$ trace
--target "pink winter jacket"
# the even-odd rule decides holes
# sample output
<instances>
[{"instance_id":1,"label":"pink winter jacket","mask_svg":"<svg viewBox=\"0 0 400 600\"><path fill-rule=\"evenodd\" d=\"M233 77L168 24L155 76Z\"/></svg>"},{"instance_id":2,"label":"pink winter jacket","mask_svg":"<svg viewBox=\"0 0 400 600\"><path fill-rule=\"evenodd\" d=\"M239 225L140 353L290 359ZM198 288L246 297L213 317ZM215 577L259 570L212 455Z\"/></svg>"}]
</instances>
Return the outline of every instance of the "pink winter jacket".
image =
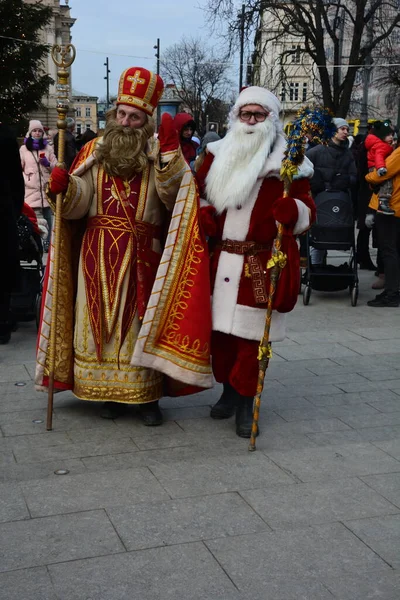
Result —
<instances>
[{"instance_id":1,"label":"pink winter jacket","mask_svg":"<svg viewBox=\"0 0 400 600\"><path fill-rule=\"evenodd\" d=\"M51 171L58 162L52 147L48 145L42 150L37 151L33 150L32 152L27 149L25 145L20 146L20 155L25 185L25 201L31 208L40 208L49 206L45 191L46 186L49 180ZM41 153L43 153L50 163L50 167L45 167L39 163Z\"/></svg>"}]
</instances>

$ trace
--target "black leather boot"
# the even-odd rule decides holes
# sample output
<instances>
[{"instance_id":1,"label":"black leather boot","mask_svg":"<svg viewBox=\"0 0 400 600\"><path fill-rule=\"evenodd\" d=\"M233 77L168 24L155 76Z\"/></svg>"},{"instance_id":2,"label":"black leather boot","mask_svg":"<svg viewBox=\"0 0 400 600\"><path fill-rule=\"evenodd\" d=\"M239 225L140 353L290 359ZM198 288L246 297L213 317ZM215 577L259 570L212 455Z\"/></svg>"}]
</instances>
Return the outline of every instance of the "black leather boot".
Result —
<instances>
[{"instance_id":1,"label":"black leather boot","mask_svg":"<svg viewBox=\"0 0 400 600\"><path fill-rule=\"evenodd\" d=\"M141 404L139 407L140 414L142 418L145 425L148 426L159 426L162 424L163 420L162 414L159 405L158 401Z\"/></svg>"},{"instance_id":2,"label":"black leather boot","mask_svg":"<svg viewBox=\"0 0 400 600\"><path fill-rule=\"evenodd\" d=\"M108 402L104 402L100 414L101 418L108 419L115 419L122 415L126 412L127 408L125 404L116 402L106 401Z\"/></svg>"},{"instance_id":3,"label":"black leather boot","mask_svg":"<svg viewBox=\"0 0 400 600\"><path fill-rule=\"evenodd\" d=\"M253 407L254 397L247 397L239 395L238 397L239 399L238 405L236 411L236 432L239 437L247 438L251 438L251 434L253 419ZM260 433L257 431L257 435Z\"/></svg>"},{"instance_id":4,"label":"black leather boot","mask_svg":"<svg viewBox=\"0 0 400 600\"><path fill-rule=\"evenodd\" d=\"M228 383L223 383L223 392L220 398L217 402L211 409L210 414L211 418L218 419L224 419L232 417L235 411L237 403L237 399L238 395L235 389Z\"/></svg>"}]
</instances>

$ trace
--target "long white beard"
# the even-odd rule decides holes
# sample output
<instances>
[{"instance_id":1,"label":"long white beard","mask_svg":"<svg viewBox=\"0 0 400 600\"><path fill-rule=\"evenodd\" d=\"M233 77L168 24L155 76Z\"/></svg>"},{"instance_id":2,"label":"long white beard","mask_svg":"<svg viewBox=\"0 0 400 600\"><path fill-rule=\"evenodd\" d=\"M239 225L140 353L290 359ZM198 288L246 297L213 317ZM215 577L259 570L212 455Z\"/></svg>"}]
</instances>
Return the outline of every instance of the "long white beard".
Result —
<instances>
[{"instance_id":1,"label":"long white beard","mask_svg":"<svg viewBox=\"0 0 400 600\"><path fill-rule=\"evenodd\" d=\"M276 125L271 118L267 118L265 121L252 126L237 120L220 143L218 141L218 150L206 178L206 191L207 201L216 207L218 214L232 207L236 208L244 204L264 167L277 135Z\"/></svg>"}]
</instances>

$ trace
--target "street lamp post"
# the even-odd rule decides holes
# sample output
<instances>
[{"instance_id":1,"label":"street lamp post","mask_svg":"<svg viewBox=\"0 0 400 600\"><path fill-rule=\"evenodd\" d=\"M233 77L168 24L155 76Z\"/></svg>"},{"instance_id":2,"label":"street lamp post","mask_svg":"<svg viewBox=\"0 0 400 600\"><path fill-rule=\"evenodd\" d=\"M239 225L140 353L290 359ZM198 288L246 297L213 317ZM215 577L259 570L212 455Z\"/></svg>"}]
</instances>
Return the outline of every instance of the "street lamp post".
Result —
<instances>
[{"instance_id":1,"label":"street lamp post","mask_svg":"<svg viewBox=\"0 0 400 600\"><path fill-rule=\"evenodd\" d=\"M160 40L161 39L157 38L157 43L153 47L156 51L155 56L157 60L156 67L157 76L158 75L160 75ZM157 121L156 126L157 124L157 130L160 123L160 107L158 104L156 113L157 117Z\"/></svg>"},{"instance_id":2,"label":"street lamp post","mask_svg":"<svg viewBox=\"0 0 400 600\"><path fill-rule=\"evenodd\" d=\"M109 96L109 76L110 72L109 65L109 59L110 58L106 57L106 61L104 64L104 65L106 68L106 74L104 78L106 81L106 110L110 109L109 108L110 101Z\"/></svg>"}]
</instances>

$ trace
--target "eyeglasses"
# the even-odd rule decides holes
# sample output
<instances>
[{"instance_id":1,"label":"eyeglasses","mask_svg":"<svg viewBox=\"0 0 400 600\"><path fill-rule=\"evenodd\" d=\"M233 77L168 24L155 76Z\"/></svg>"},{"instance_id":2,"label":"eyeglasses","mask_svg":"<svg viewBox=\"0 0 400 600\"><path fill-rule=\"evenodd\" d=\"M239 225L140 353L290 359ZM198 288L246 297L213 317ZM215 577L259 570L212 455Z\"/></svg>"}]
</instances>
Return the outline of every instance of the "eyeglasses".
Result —
<instances>
[{"instance_id":1,"label":"eyeglasses","mask_svg":"<svg viewBox=\"0 0 400 600\"><path fill-rule=\"evenodd\" d=\"M239 113L239 117L244 121L250 121L251 118L254 117L256 122L263 122L268 117L269 113L263 112L257 112L243 111Z\"/></svg>"}]
</instances>

